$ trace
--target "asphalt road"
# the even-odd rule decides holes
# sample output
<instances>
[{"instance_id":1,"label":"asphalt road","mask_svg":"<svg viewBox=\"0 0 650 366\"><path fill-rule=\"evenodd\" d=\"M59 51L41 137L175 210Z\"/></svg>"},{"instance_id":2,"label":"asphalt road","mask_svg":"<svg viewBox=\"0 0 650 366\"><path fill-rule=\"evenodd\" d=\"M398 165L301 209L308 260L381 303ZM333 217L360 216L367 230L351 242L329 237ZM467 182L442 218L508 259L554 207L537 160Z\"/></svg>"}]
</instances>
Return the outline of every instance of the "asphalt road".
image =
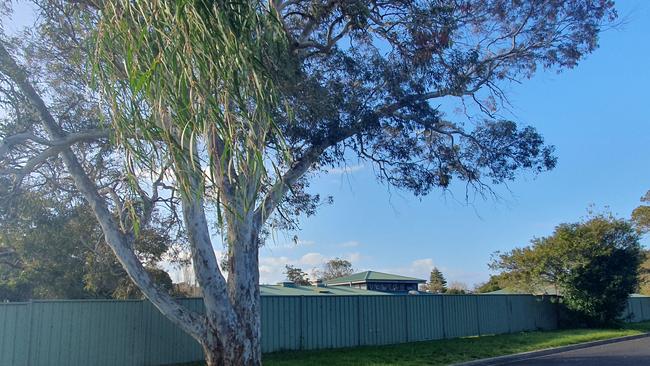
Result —
<instances>
[{"instance_id":1,"label":"asphalt road","mask_svg":"<svg viewBox=\"0 0 650 366\"><path fill-rule=\"evenodd\" d=\"M559 353L538 358L515 362L507 365L520 366L540 366L559 365L582 366L592 365L599 366L639 366L646 365L650 366L650 337L638 339L587 348Z\"/></svg>"}]
</instances>

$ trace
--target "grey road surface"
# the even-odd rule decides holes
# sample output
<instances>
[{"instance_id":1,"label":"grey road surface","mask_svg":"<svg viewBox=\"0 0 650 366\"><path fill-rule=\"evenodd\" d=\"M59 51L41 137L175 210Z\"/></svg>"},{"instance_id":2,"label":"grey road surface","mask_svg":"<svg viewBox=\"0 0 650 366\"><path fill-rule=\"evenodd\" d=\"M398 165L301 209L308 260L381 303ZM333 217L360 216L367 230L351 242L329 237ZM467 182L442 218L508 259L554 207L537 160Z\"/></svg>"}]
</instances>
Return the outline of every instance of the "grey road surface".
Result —
<instances>
[{"instance_id":1,"label":"grey road surface","mask_svg":"<svg viewBox=\"0 0 650 366\"><path fill-rule=\"evenodd\" d=\"M508 364L510 366L542 366L559 365L582 366L592 365L597 366L639 366L646 365L650 366L650 337L615 343L570 351L555 354Z\"/></svg>"}]
</instances>

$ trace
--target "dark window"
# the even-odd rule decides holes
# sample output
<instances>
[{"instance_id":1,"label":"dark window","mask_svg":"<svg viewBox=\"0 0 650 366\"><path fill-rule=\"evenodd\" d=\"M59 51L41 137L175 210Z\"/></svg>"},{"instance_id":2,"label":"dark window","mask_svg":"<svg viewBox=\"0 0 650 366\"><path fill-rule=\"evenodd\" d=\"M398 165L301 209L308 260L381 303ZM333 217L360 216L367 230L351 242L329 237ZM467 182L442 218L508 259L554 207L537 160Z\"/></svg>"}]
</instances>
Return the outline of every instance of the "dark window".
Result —
<instances>
[{"instance_id":1,"label":"dark window","mask_svg":"<svg viewBox=\"0 0 650 366\"><path fill-rule=\"evenodd\" d=\"M379 282L373 282L368 284L368 289L370 290L386 292L407 292L413 290L417 290L417 283L401 283Z\"/></svg>"}]
</instances>

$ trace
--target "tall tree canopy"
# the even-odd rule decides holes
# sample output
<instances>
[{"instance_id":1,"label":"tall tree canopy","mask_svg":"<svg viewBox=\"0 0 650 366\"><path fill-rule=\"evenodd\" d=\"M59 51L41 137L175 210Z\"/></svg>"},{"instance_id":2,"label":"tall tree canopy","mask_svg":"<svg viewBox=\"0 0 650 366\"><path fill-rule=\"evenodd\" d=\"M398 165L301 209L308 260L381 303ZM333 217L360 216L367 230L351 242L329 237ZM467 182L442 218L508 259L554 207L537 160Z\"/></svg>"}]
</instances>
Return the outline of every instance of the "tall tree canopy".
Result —
<instances>
[{"instance_id":1,"label":"tall tree canopy","mask_svg":"<svg viewBox=\"0 0 650 366\"><path fill-rule=\"evenodd\" d=\"M573 67L597 46L599 30L617 15L610 0L548 0L517 3L509 0L409 1L272 0L268 1L91 1L36 0L38 16L29 34L18 37L3 36L0 46L0 93L4 110L1 128L0 162L3 178L24 190L39 189L45 181L53 192L73 192L88 203L102 229L105 240L136 285L165 315L203 344L208 364L255 365L261 363L258 252L269 229L295 229L300 214L313 214L320 197L308 192L309 177L326 167L343 164L351 156L371 162L380 181L422 196L455 180L480 190L514 179L521 169L541 172L555 167L555 157L536 130L499 117L499 107L505 96L502 87L530 77L539 69L560 70ZM150 219L157 213L183 226L175 231L187 238L206 310L204 316L185 309L155 285L134 250L133 242L156 222ZM438 106L452 97L473 103L483 114L467 123L444 114ZM211 234L220 234L227 248L228 278L224 278L214 254ZM98 87L94 93L87 76L93 71Z\"/></svg>"},{"instance_id":2,"label":"tall tree canopy","mask_svg":"<svg viewBox=\"0 0 650 366\"><path fill-rule=\"evenodd\" d=\"M559 225L551 236L532 240L532 246L515 249L497 256L490 268L501 271L500 282L506 282L508 287L530 292L545 292L550 288L563 296L563 301L567 308L582 316L582 320L594 324L613 323L625 308L629 295L637 290L639 267L642 258L638 235L629 222L606 215L597 215L583 222Z\"/></svg>"}]
</instances>

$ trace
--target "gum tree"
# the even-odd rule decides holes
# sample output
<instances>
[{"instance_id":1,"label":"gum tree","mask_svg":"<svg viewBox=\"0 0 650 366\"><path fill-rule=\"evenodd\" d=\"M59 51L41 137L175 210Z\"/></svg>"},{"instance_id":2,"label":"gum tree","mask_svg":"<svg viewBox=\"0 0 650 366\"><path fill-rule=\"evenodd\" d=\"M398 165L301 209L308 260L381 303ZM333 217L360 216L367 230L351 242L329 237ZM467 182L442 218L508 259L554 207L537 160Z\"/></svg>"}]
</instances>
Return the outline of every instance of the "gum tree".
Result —
<instances>
[{"instance_id":1,"label":"gum tree","mask_svg":"<svg viewBox=\"0 0 650 366\"><path fill-rule=\"evenodd\" d=\"M3 128L4 175L18 186L48 164L56 164L56 178L68 182L87 201L102 229L105 239L133 281L163 314L202 344L209 365L256 365L261 363L258 251L270 229L295 229L298 215L314 213L320 197L307 193L309 178L327 166L344 165L347 158L357 157L374 165L378 180L421 197L456 180L480 191L515 178L519 170L541 172L555 167L555 157L536 130L499 118L498 109L506 99L502 87L531 77L540 68L559 70L575 67L580 59L595 49L601 27L616 18L612 1L588 0L517 2L502 0L434 1L295 0L247 1L38 1L41 43L54 54L74 52L61 66L75 66L82 72L64 80L46 77L61 70L34 67L18 41L5 36L0 49L0 70L4 95L14 97L24 109L7 110ZM167 196L174 197L182 223L198 282L204 295L205 315L189 311L156 287L131 247L154 208ZM86 152L98 140L114 149L106 158L120 164L123 190L114 195L106 191ZM58 111L77 110L72 101L55 102L64 82L81 84L79 95L105 123L84 123L85 119ZM442 113L439 105L454 98L472 104L482 113L466 125ZM222 273L213 249L212 236L220 234L227 247L227 279ZM127 215L120 215L121 195L135 198ZM91 63L97 88L92 91L83 76L90 73ZM11 129L19 120L24 129Z\"/></svg>"}]
</instances>

